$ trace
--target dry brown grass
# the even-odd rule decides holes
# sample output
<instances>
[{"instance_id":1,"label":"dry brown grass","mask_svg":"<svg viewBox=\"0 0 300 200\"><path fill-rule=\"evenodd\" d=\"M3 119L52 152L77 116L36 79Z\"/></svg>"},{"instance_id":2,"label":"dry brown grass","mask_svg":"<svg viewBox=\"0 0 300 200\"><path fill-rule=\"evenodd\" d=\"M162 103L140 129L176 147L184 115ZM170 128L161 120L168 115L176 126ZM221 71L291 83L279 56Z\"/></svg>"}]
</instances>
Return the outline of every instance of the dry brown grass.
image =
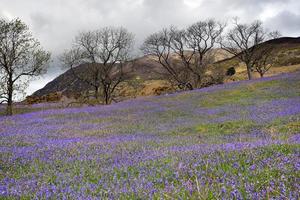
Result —
<instances>
[{"instance_id":1,"label":"dry brown grass","mask_svg":"<svg viewBox=\"0 0 300 200\"><path fill-rule=\"evenodd\" d=\"M274 67L269 70L265 75L265 77L268 77L277 75L285 73L292 73L296 71L300 71L300 64L296 65L284 66L278 67ZM233 76L225 80L225 82L230 82L234 81L247 80L247 74L246 67L241 65L240 66L235 68L236 70L236 74ZM254 78L260 78L259 74L256 72L253 73Z\"/></svg>"}]
</instances>

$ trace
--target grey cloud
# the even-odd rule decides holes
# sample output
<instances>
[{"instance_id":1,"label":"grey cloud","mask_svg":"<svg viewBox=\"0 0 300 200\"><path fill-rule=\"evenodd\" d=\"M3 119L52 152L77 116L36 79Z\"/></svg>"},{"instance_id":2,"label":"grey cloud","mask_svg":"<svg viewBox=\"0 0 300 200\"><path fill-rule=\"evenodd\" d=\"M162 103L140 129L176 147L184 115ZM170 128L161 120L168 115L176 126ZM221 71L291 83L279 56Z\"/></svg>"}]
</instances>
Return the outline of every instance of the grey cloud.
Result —
<instances>
[{"instance_id":1,"label":"grey cloud","mask_svg":"<svg viewBox=\"0 0 300 200\"><path fill-rule=\"evenodd\" d=\"M300 35L300 14L293 13L289 11L283 11L274 17L270 19L266 22L266 25L273 28L273 29L280 30L286 36L292 36L299 37Z\"/></svg>"},{"instance_id":2,"label":"grey cloud","mask_svg":"<svg viewBox=\"0 0 300 200\"><path fill-rule=\"evenodd\" d=\"M264 12L265 8L271 6L276 7L280 7L280 6L288 3L289 2L293 1L294 0L289 0L285 1L281 0L242 0L244 1L238 0L212 0L210 1L203 1L201 5L200 5L198 9L201 13L202 11L202 16L206 16L213 17L220 19L224 19L227 20L233 17L238 16L241 20L246 22L247 21L251 20L258 19L260 14Z\"/></svg>"},{"instance_id":3,"label":"grey cloud","mask_svg":"<svg viewBox=\"0 0 300 200\"><path fill-rule=\"evenodd\" d=\"M44 14L40 12L35 12L37 13L32 13L30 16L32 21L32 25L35 30L39 30L39 32L46 31L48 31L49 27L51 27L53 25L51 20L51 16L49 15Z\"/></svg>"}]
</instances>

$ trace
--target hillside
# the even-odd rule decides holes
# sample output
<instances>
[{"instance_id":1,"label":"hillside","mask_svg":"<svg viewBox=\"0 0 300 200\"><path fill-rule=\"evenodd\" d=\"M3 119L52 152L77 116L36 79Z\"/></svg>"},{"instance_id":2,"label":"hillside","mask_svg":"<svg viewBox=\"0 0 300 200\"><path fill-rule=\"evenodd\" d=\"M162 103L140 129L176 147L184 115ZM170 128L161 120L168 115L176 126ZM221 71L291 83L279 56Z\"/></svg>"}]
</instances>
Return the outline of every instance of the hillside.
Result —
<instances>
[{"instance_id":1,"label":"hillside","mask_svg":"<svg viewBox=\"0 0 300 200\"><path fill-rule=\"evenodd\" d=\"M276 75L281 73L285 73L294 72L300 69L300 37L296 38L286 37L275 39L266 42L262 44L262 46L267 45L272 45L274 48L274 53L272 54L272 58L274 65L266 74L266 76L271 76ZM237 73L233 77L228 77L226 81L236 81L243 80L247 79L247 74L245 66L235 57L222 60L216 63L219 66L227 70L230 67L234 67ZM254 77L259 78L259 74L254 72Z\"/></svg>"},{"instance_id":2,"label":"hillside","mask_svg":"<svg viewBox=\"0 0 300 200\"><path fill-rule=\"evenodd\" d=\"M160 89L159 84L167 85L167 88L172 88L166 80L163 79L168 76L165 70L154 60L149 56L143 56L145 57L138 58L125 65L124 70L126 72L126 76L128 80L122 85L120 89L122 94L123 89L127 90L125 95L134 96L144 96L143 93L147 93L147 85L150 89L157 84ZM59 76L49 83L43 88L35 92L32 96L42 96L57 92L61 92L64 96L75 96L83 91L92 90L90 86L84 82L76 79L72 70L69 70ZM228 54L222 50L217 49L212 52L214 56L215 61L223 60L223 59L228 57ZM78 74L84 74L88 71L88 67L84 65L80 65L73 70ZM143 90L145 87L145 91L141 91L137 94L128 93L128 91L137 90ZM176 58L175 56L172 57Z\"/></svg>"},{"instance_id":3,"label":"hillside","mask_svg":"<svg viewBox=\"0 0 300 200\"><path fill-rule=\"evenodd\" d=\"M36 91L33 95L40 96L46 95L50 93L57 92L61 92L65 95L71 95L75 93L79 93L83 91L93 89L87 84L79 80L74 76L74 72L71 70L69 70L64 73L56 78L45 86L45 87L40 90ZM145 80L162 79L162 77L154 72L161 72L159 65L155 62L147 57L143 57L135 60L133 62L126 65L124 71L126 71L126 74L129 79L135 79L138 75L141 79ZM88 69L88 67L84 65L80 65L73 70L77 73L81 74L85 73Z\"/></svg>"},{"instance_id":4,"label":"hillside","mask_svg":"<svg viewBox=\"0 0 300 200\"><path fill-rule=\"evenodd\" d=\"M122 100L139 96L157 95L174 91L174 87L167 82L164 77L169 77L159 64L149 57L149 56L136 59L125 66L125 70L129 79L118 88L117 99ZM274 62L276 61L275 67L272 68L265 76L270 76L287 72L292 72L300 69L300 49L300 38L278 38L280 39L270 40L263 44L270 44L274 46L275 52L273 56ZM32 96L40 97L54 93L60 93L65 96L72 97L78 97L80 93L88 91L93 89L89 85L75 78L72 71L69 70L49 83L43 88L35 92ZM228 82L247 79L246 68L234 57L229 59L230 55L223 50L217 49L210 53L212 54L216 63L215 66L215 70L217 70L221 73L226 73L226 70L231 67L235 67L237 73L231 77L225 77L225 82ZM82 74L88 72L88 67L83 65L76 67L76 73ZM254 75L258 78L258 73Z\"/></svg>"},{"instance_id":5,"label":"hillside","mask_svg":"<svg viewBox=\"0 0 300 200\"><path fill-rule=\"evenodd\" d=\"M236 82L193 91L155 97L144 97L107 106L65 109L55 109L0 118L0 198L43 199L50 197L54 199L219 199L299 199L300 115L300 72L255 80Z\"/></svg>"}]
</instances>

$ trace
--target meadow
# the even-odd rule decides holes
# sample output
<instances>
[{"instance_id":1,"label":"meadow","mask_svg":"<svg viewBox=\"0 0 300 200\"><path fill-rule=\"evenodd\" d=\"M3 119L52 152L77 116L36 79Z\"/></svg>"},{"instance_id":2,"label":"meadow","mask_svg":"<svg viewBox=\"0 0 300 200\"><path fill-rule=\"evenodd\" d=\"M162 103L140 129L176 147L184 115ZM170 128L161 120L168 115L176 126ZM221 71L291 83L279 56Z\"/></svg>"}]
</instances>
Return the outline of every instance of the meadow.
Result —
<instances>
[{"instance_id":1,"label":"meadow","mask_svg":"<svg viewBox=\"0 0 300 200\"><path fill-rule=\"evenodd\" d=\"M154 97L144 97L107 106L61 109L51 109L20 114L10 117L0 116L0 199L300 199L300 72L256 80L236 82L192 91Z\"/></svg>"}]
</instances>

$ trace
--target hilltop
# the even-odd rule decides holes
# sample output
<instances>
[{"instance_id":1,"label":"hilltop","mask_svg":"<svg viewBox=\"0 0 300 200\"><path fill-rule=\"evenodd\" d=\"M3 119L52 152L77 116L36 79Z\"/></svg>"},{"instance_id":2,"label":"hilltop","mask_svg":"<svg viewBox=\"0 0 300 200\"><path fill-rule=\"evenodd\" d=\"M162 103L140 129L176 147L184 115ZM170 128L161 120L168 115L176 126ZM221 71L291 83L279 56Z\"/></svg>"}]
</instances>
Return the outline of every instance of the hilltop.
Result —
<instances>
[{"instance_id":1,"label":"hilltop","mask_svg":"<svg viewBox=\"0 0 300 200\"><path fill-rule=\"evenodd\" d=\"M139 96L147 96L156 95L173 92L175 89L166 79L168 76L161 66L148 56L143 56L145 57L138 58L125 65L125 70L127 73L127 81L122 84L118 89L116 99L122 100ZM264 43L261 45L274 45L275 52L272 56L273 59L276 64L265 76L270 76L282 73L293 72L300 69L300 38L291 38L285 37L282 38L271 40ZM78 98L82 92L86 92L93 89L88 84L77 79L74 75L72 70L68 70L68 71L59 76L49 83L43 88L35 92L32 96L40 98L44 96L44 99L52 99L55 101L59 99L63 96ZM216 49L211 52L213 56L215 63L212 68L208 69L208 73L216 73L223 74L225 83L234 81L245 80L247 79L245 67L237 59L221 49ZM83 64L75 68L76 73L85 73L89 68ZM225 76L227 70L232 67L236 68L236 74L232 76ZM258 78L258 73L254 75ZM54 93L54 97L50 96Z\"/></svg>"}]
</instances>

